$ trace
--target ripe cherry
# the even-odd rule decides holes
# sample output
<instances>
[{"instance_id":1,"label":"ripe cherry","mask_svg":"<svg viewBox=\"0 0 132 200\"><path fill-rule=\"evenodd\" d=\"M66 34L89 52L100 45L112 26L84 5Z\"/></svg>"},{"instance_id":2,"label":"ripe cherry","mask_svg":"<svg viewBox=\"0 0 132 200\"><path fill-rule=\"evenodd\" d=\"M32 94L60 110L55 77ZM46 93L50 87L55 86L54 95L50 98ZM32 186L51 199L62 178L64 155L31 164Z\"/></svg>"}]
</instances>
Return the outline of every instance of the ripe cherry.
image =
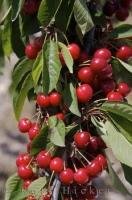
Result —
<instances>
[{"instance_id":1,"label":"ripe cherry","mask_svg":"<svg viewBox=\"0 0 132 200\"><path fill-rule=\"evenodd\" d=\"M80 48L77 44L73 43L68 45L68 49L70 52L73 59L74 60L75 60L79 59L81 50L80 49Z\"/></svg>"},{"instance_id":2,"label":"ripe cherry","mask_svg":"<svg viewBox=\"0 0 132 200\"><path fill-rule=\"evenodd\" d=\"M62 98L60 94L57 92L53 92L49 95L50 103L52 106L59 106L61 102L61 98Z\"/></svg>"},{"instance_id":3,"label":"ripe cherry","mask_svg":"<svg viewBox=\"0 0 132 200\"><path fill-rule=\"evenodd\" d=\"M26 199L27 200L37 200L33 195L29 195Z\"/></svg>"},{"instance_id":4,"label":"ripe cherry","mask_svg":"<svg viewBox=\"0 0 132 200\"><path fill-rule=\"evenodd\" d=\"M109 49L105 48L100 48L102 49L99 49L95 52L94 57L95 58L99 58L107 60L110 60L112 55Z\"/></svg>"},{"instance_id":5,"label":"ripe cherry","mask_svg":"<svg viewBox=\"0 0 132 200\"><path fill-rule=\"evenodd\" d=\"M24 133L28 132L32 125L31 121L27 118L24 118L20 119L18 124L18 128L20 132Z\"/></svg>"},{"instance_id":6,"label":"ripe cherry","mask_svg":"<svg viewBox=\"0 0 132 200\"><path fill-rule=\"evenodd\" d=\"M101 88L104 94L106 95L110 92L114 90L116 85L113 79L105 79L107 80L103 80L101 83Z\"/></svg>"},{"instance_id":7,"label":"ripe cherry","mask_svg":"<svg viewBox=\"0 0 132 200\"><path fill-rule=\"evenodd\" d=\"M107 94L108 101L123 101L123 96L118 92L112 91Z\"/></svg>"},{"instance_id":8,"label":"ripe cherry","mask_svg":"<svg viewBox=\"0 0 132 200\"><path fill-rule=\"evenodd\" d=\"M88 151L93 152L93 151L97 151L99 147L98 142L98 137L96 136L91 136L90 139L90 141L88 145Z\"/></svg>"},{"instance_id":9,"label":"ripe cherry","mask_svg":"<svg viewBox=\"0 0 132 200\"><path fill-rule=\"evenodd\" d=\"M41 107L49 107L50 105L50 100L49 96L47 96L42 93L41 93L37 95L37 99L36 100L37 104Z\"/></svg>"},{"instance_id":10,"label":"ripe cherry","mask_svg":"<svg viewBox=\"0 0 132 200\"><path fill-rule=\"evenodd\" d=\"M122 60L126 60L130 58L131 56L132 58L132 47L126 46L122 46L121 48L120 46L120 50L119 48L116 54L116 57Z\"/></svg>"},{"instance_id":11,"label":"ripe cherry","mask_svg":"<svg viewBox=\"0 0 132 200\"><path fill-rule=\"evenodd\" d=\"M120 21L125 21L129 15L129 13L128 9L121 7L116 11L116 18Z\"/></svg>"},{"instance_id":12,"label":"ripe cherry","mask_svg":"<svg viewBox=\"0 0 132 200\"><path fill-rule=\"evenodd\" d=\"M67 185L74 183L73 182L74 176L74 172L69 168L65 169L65 170L61 172L59 177L62 184Z\"/></svg>"},{"instance_id":13,"label":"ripe cherry","mask_svg":"<svg viewBox=\"0 0 132 200\"><path fill-rule=\"evenodd\" d=\"M81 51L79 59L79 62L82 63L88 60L88 55L86 51Z\"/></svg>"},{"instance_id":14,"label":"ripe cherry","mask_svg":"<svg viewBox=\"0 0 132 200\"><path fill-rule=\"evenodd\" d=\"M27 190L29 186L32 182L32 180L28 179L26 180L24 180L22 187L23 189Z\"/></svg>"},{"instance_id":15,"label":"ripe cherry","mask_svg":"<svg viewBox=\"0 0 132 200\"><path fill-rule=\"evenodd\" d=\"M49 152L45 151L41 151L37 156L36 161L37 159L37 164L38 164L40 168L45 168L49 167L51 159L51 156Z\"/></svg>"},{"instance_id":16,"label":"ripe cherry","mask_svg":"<svg viewBox=\"0 0 132 200\"><path fill-rule=\"evenodd\" d=\"M33 172L31 168L32 167L26 166L19 166L18 169L18 174L20 177L21 178L25 180L26 179L31 179L33 176Z\"/></svg>"},{"instance_id":17,"label":"ripe cherry","mask_svg":"<svg viewBox=\"0 0 132 200\"><path fill-rule=\"evenodd\" d=\"M107 161L105 157L101 154L99 154L95 159L99 164L101 166L102 170L106 168L107 166Z\"/></svg>"},{"instance_id":18,"label":"ripe cherry","mask_svg":"<svg viewBox=\"0 0 132 200\"><path fill-rule=\"evenodd\" d=\"M50 170L53 171L57 173L59 173L63 170L64 166L64 162L61 158L57 157L56 157L52 159L50 163Z\"/></svg>"},{"instance_id":19,"label":"ripe cherry","mask_svg":"<svg viewBox=\"0 0 132 200\"><path fill-rule=\"evenodd\" d=\"M89 144L90 140L90 133L89 132L81 131L83 132L78 132L74 135L74 139L75 143L78 148L84 148Z\"/></svg>"},{"instance_id":20,"label":"ripe cherry","mask_svg":"<svg viewBox=\"0 0 132 200\"><path fill-rule=\"evenodd\" d=\"M98 160L94 160L90 163L91 164L86 167L87 173L89 176L95 176L99 174L102 170L102 166L100 165Z\"/></svg>"},{"instance_id":21,"label":"ripe cherry","mask_svg":"<svg viewBox=\"0 0 132 200\"><path fill-rule=\"evenodd\" d=\"M106 59L100 58L93 58L91 62L90 66L93 71L93 72L98 73L106 67L107 65L108 64Z\"/></svg>"},{"instance_id":22,"label":"ripe cherry","mask_svg":"<svg viewBox=\"0 0 132 200\"><path fill-rule=\"evenodd\" d=\"M30 140L32 140L39 134L40 130L40 125L37 123L33 123L30 129L29 130L28 135Z\"/></svg>"},{"instance_id":23,"label":"ripe cherry","mask_svg":"<svg viewBox=\"0 0 132 200\"><path fill-rule=\"evenodd\" d=\"M104 69L100 71L98 75L99 75L99 78L102 82L102 80L111 79L112 79L112 77L113 73L111 64L108 64Z\"/></svg>"},{"instance_id":24,"label":"ripe cherry","mask_svg":"<svg viewBox=\"0 0 132 200\"><path fill-rule=\"evenodd\" d=\"M25 55L30 59L35 59L36 58L38 53L38 49L33 45L32 44L28 44L25 49Z\"/></svg>"},{"instance_id":25,"label":"ripe cherry","mask_svg":"<svg viewBox=\"0 0 132 200\"><path fill-rule=\"evenodd\" d=\"M78 78L81 82L86 83L91 83L93 81L94 77L94 76L93 72L90 67L85 67L81 68L78 72Z\"/></svg>"},{"instance_id":26,"label":"ripe cherry","mask_svg":"<svg viewBox=\"0 0 132 200\"><path fill-rule=\"evenodd\" d=\"M26 0L24 3L23 10L24 13L29 15L33 15L34 14L38 11L40 3L40 0L32 0L34 1L30 0Z\"/></svg>"},{"instance_id":27,"label":"ripe cherry","mask_svg":"<svg viewBox=\"0 0 132 200\"><path fill-rule=\"evenodd\" d=\"M83 84L79 86L78 87L76 90L76 94L79 102L83 103L87 103L88 101L92 99L93 95L93 91L92 87L88 84Z\"/></svg>"},{"instance_id":28,"label":"ripe cherry","mask_svg":"<svg viewBox=\"0 0 132 200\"><path fill-rule=\"evenodd\" d=\"M118 86L118 92L122 94L123 96L127 96L129 94L130 90L130 88L127 83L122 82L122 84L121 82Z\"/></svg>"},{"instance_id":29,"label":"ripe cherry","mask_svg":"<svg viewBox=\"0 0 132 200\"><path fill-rule=\"evenodd\" d=\"M16 163L17 167L22 166L27 166L31 160L31 156L27 153L22 153L24 154L19 154L16 160Z\"/></svg>"},{"instance_id":30,"label":"ripe cherry","mask_svg":"<svg viewBox=\"0 0 132 200\"><path fill-rule=\"evenodd\" d=\"M78 184L84 184L88 182L89 178L86 172L86 169L82 168L81 168L77 170L78 171L74 173L74 181Z\"/></svg>"},{"instance_id":31,"label":"ripe cherry","mask_svg":"<svg viewBox=\"0 0 132 200\"><path fill-rule=\"evenodd\" d=\"M65 115L64 114L60 112L61 113L57 113L55 116L57 117L57 119L64 121L65 117Z\"/></svg>"}]
</instances>

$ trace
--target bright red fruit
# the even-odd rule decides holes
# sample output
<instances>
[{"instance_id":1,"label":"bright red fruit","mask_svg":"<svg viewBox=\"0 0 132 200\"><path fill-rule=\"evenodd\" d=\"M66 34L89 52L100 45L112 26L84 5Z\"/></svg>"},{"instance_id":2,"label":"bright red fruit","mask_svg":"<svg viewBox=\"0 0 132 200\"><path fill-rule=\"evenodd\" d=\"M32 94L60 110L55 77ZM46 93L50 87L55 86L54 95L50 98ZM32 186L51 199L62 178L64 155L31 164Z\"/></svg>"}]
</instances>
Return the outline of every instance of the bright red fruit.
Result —
<instances>
[{"instance_id":1,"label":"bright red fruit","mask_svg":"<svg viewBox=\"0 0 132 200\"><path fill-rule=\"evenodd\" d=\"M121 7L116 11L116 18L120 21L125 21L129 15L129 13L128 9Z\"/></svg>"},{"instance_id":2,"label":"bright red fruit","mask_svg":"<svg viewBox=\"0 0 132 200\"><path fill-rule=\"evenodd\" d=\"M59 177L62 184L68 185L73 183L74 176L74 172L69 168L65 169L65 170L61 172Z\"/></svg>"},{"instance_id":3,"label":"bright red fruit","mask_svg":"<svg viewBox=\"0 0 132 200\"><path fill-rule=\"evenodd\" d=\"M32 195L31 195L27 197L26 200L38 200Z\"/></svg>"},{"instance_id":4,"label":"bright red fruit","mask_svg":"<svg viewBox=\"0 0 132 200\"><path fill-rule=\"evenodd\" d=\"M92 71L90 67L82 67L78 72L78 79L84 83L91 83L93 81L94 77L93 71Z\"/></svg>"},{"instance_id":5,"label":"bright red fruit","mask_svg":"<svg viewBox=\"0 0 132 200\"><path fill-rule=\"evenodd\" d=\"M37 95L37 99L36 100L37 104L41 107L49 107L50 105L50 100L49 96L47 96L42 93L41 93Z\"/></svg>"},{"instance_id":6,"label":"bright red fruit","mask_svg":"<svg viewBox=\"0 0 132 200\"><path fill-rule=\"evenodd\" d=\"M102 170L102 166L100 165L98 160L94 160L90 163L91 164L86 167L87 173L89 176L95 176L99 174Z\"/></svg>"},{"instance_id":7,"label":"bright red fruit","mask_svg":"<svg viewBox=\"0 0 132 200\"><path fill-rule=\"evenodd\" d=\"M51 159L51 156L49 152L45 151L41 151L37 156L36 161L37 159L37 164L38 164L40 168L45 168L49 167Z\"/></svg>"},{"instance_id":8,"label":"bright red fruit","mask_svg":"<svg viewBox=\"0 0 132 200\"><path fill-rule=\"evenodd\" d=\"M58 118L56 119L63 120L64 122L65 117L66 116L62 113L57 113L55 116Z\"/></svg>"},{"instance_id":9,"label":"bright red fruit","mask_svg":"<svg viewBox=\"0 0 132 200\"><path fill-rule=\"evenodd\" d=\"M84 148L89 144L90 140L90 133L89 132L81 131L83 132L78 132L74 135L74 139L75 143L78 148Z\"/></svg>"},{"instance_id":10,"label":"bright red fruit","mask_svg":"<svg viewBox=\"0 0 132 200\"><path fill-rule=\"evenodd\" d=\"M79 59L79 62L82 63L88 60L88 55L86 51L81 51Z\"/></svg>"},{"instance_id":11,"label":"bright red fruit","mask_svg":"<svg viewBox=\"0 0 132 200\"><path fill-rule=\"evenodd\" d=\"M108 64L106 59L100 58L93 58L91 62L90 66L93 71L93 72L98 73L106 67L107 65Z\"/></svg>"},{"instance_id":12,"label":"bright red fruit","mask_svg":"<svg viewBox=\"0 0 132 200\"><path fill-rule=\"evenodd\" d=\"M57 173L59 173L63 170L64 166L64 162L61 158L57 157L56 157L52 159L50 163L50 170L53 171Z\"/></svg>"},{"instance_id":13,"label":"bright red fruit","mask_svg":"<svg viewBox=\"0 0 132 200\"><path fill-rule=\"evenodd\" d=\"M29 139L32 140L39 134L40 130L40 125L37 123L33 123L30 129L29 128L28 136L29 134Z\"/></svg>"},{"instance_id":14,"label":"bright red fruit","mask_svg":"<svg viewBox=\"0 0 132 200\"><path fill-rule=\"evenodd\" d=\"M27 118L24 118L20 119L18 124L18 128L20 132L24 133L28 132L32 125L31 121Z\"/></svg>"},{"instance_id":15,"label":"bright red fruit","mask_svg":"<svg viewBox=\"0 0 132 200\"><path fill-rule=\"evenodd\" d=\"M25 0L23 8L23 12L26 14L30 15L34 14L38 11L40 3L40 0Z\"/></svg>"},{"instance_id":16,"label":"bright red fruit","mask_svg":"<svg viewBox=\"0 0 132 200\"><path fill-rule=\"evenodd\" d=\"M116 54L116 57L122 60L126 60L130 58L131 56L132 58L132 47L126 46L122 46L121 48L120 46L120 50L119 48Z\"/></svg>"},{"instance_id":17,"label":"bright red fruit","mask_svg":"<svg viewBox=\"0 0 132 200\"><path fill-rule=\"evenodd\" d=\"M110 101L123 101L123 96L118 92L113 91L109 92L107 96L109 102Z\"/></svg>"},{"instance_id":18,"label":"bright red fruit","mask_svg":"<svg viewBox=\"0 0 132 200\"><path fill-rule=\"evenodd\" d=\"M26 179L31 179L33 176L33 172L31 168L32 167L26 166L19 166L18 169L18 174L20 177L21 178L25 180Z\"/></svg>"},{"instance_id":19,"label":"bright red fruit","mask_svg":"<svg viewBox=\"0 0 132 200\"><path fill-rule=\"evenodd\" d=\"M122 94L123 96L127 96L129 94L130 90L130 88L127 83L122 82L122 84L121 82L118 86L118 92Z\"/></svg>"},{"instance_id":20,"label":"bright red fruit","mask_svg":"<svg viewBox=\"0 0 132 200\"><path fill-rule=\"evenodd\" d=\"M88 182L89 178L86 172L86 169L82 168L81 168L77 170L78 171L74 173L74 181L78 184L84 184Z\"/></svg>"},{"instance_id":21,"label":"bright red fruit","mask_svg":"<svg viewBox=\"0 0 132 200\"><path fill-rule=\"evenodd\" d=\"M26 181L25 179L22 186L24 190L25 188L25 190L28 189L29 186L32 182L32 180L28 179Z\"/></svg>"},{"instance_id":22,"label":"bright red fruit","mask_svg":"<svg viewBox=\"0 0 132 200\"><path fill-rule=\"evenodd\" d=\"M32 44L28 44L25 49L25 55L30 59L35 59L36 58L38 53L38 49L33 45Z\"/></svg>"},{"instance_id":23,"label":"bright red fruit","mask_svg":"<svg viewBox=\"0 0 132 200\"><path fill-rule=\"evenodd\" d=\"M105 48L100 48L102 49L99 49L95 52L94 57L95 58L99 58L107 60L110 60L112 55L109 49Z\"/></svg>"},{"instance_id":24,"label":"bright red fruit","mask_svg":"<svg viewBox=\"0 0 132 200\"><path fill-rule=\"evenodd\" d=\"M74 60L75 60L79 59L81 50L80 49L80 48L77 44L73 43L69 45L68 44L68 49L70 52L73 59Z\"/></svg>"},{"instance_id":25,"label":"bright red fruit","mask_svg":"<svg viewBox=\"0 0 132 200\"><path fill-rule=\"evenodd\" d=\"M106 168L107 166L107 161L105 157L101 154L99 154L95 159L99 164L101 166L102 170Z\"/></svg>"},{"instance_id":26,"label":"bright red fruit","mask_svg":"<svg viewBox=\"0 0 132 200\"><path fill-rule=\"evenodd\" d=\"M60 94L57 92L53 92L49 95L50 103L52 106L59 106L61 102L61 98L62 98Z\"/></svg>"},{"instance_id":27,"label":"bright red fruit","mask_svg":"<svg viewBox=\"0 0 132 200\"><path fill-rule=\"evenodd\" d=\"M17 167L22 166L27 166L31 160L31 156L27 153L22 153L24 154L19 154L16 160L16 163Z\"/></svg>"},{"instance_id":28,"label":"bright red fruit","mask_svg":"<svg viewBox=\"0 0 132 200\"><path fill-rule=\"evenodd\" d=\"M93 95L93 91L92 87L88 84L83 84L79 86L78 87L76 90L76 94L79 102L83 103L87 103L88 101L92 99Z\"/></svg>"}]
</instances>

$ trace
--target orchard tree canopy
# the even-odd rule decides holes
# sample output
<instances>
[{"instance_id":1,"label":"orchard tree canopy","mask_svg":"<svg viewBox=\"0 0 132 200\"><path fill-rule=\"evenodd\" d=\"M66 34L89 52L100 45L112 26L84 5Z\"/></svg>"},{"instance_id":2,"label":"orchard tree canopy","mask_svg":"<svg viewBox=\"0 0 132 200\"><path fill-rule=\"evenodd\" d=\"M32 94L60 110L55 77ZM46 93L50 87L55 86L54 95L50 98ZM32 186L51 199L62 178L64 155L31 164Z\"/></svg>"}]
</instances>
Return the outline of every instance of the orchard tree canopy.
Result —
<instances>
[{"instance_id":1,"label":"orchard tree canopy","mask_svg":"<svg viewBox=\"0 0 132 200\"><path fill-rule=\"evenodd\" d=\"M132 153L132 107L127 100L127 96L130 92L132 84L132 24L131 22L132 0L16 0L1 0L0 3L0 66L1 72L4 65L5 57L9 58L13 52L20 59L15 65L12 72L12 83L10 89L13 101L14 113L18 122L18 129L28 137L29 141L28 147L25 153L19 155L16 161L17 169L17 173L13 175L7 180L6 189L5 200L43 200L90 199L95 199L96 194L92 195L87 187L86 194L81 194L81 190L91 184L94 177L99 176L102 171L106 169L110 177L114 187L127 195L131 195L114 170L111 159L108 153L108 149L112 149L114 155L121 164L127 181L132 185L132 161L131 157ZM21 118L26 97L35 104L35 113L32 119L28 119L27 117ZM70 188L71 192L75 186L77 189L77 194L72 193L68 194L63 193L63 187Z\"/></svg>"}]
</instances>

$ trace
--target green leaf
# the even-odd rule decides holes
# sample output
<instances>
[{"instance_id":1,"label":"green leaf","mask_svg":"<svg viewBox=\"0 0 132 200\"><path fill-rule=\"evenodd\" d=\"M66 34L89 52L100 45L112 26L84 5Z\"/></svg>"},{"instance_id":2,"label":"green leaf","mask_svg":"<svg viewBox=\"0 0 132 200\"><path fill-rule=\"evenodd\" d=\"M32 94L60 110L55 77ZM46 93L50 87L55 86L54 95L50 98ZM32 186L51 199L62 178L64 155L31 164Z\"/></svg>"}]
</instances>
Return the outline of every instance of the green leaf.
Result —
<instances>
[{"instance_id":1,"label":"green leaf","mask_svg":"<svg viewBox=\"0 0 132 200\"><path fill-rule=\"evenodd\" d=\"M119 38L117 39L122 38L132 37L132 25L128 24L124 24L122 25L121 25L115 28L114 29L110 34L110 37L115 38Z\"/></svg>"},{"instance_id":2,"label":"green leaf","mask_svg":"<svg viewBox=\"0 0 132 200\"><path fill-rule=\"evenodd\" d=\"M90 13L88 9L85 1L83 0L77 0L75 1L74 12L75 20L76 20L78 25L80 28L83 35L85 35L85 33L86 33L91 29L95 26L94 25L92 19L90 15Z\"/></svg>"},{"instance_id":3,"label":"green leaf","mask_svg":"<svg viewBox=\"0 0 132 200\"><path fill-rule=\"evenodd\" d=\"M105 122L99 121L99 120L92 117L92 121L93 123L97 128L98 132L101 136L102 138L105 142L107 146L107 147L111 148L116 158L121 162L125 164L130 167L132 167L132 159L130 159L130 155L132 154L132 144L130 144L126 138L119 132L112 122L107 119L107 121Z\"/></svg>"},{"instance_id":4,"label":"green leaf","mask_svg":"<svg viewBox=\"0 0 132 200\"><path fill-rule=\"evenodd\" d=\"M72 72L73 74L73 59L66 45L60 42L59 41L59 46L61 50L61 52L63 56L65 63L68 68L71 74Z\"/></svg>"},{"instance_id":5,"label":"green leaf","mask_svg":"<svg viewBox=\"0 0 132 200\"><path fill-rule=\"evenodd\" d=\"M42 0L42 1L39 8L38 14L38 18L40 22L43 26L47 26L51 23L55 16L61 4L62 0Z\"/></svg>"},{"instance_id":6,"label":"green leaf","mask_svg":"<svg viewBox=\"0 0 132 200\"><path fill-rule=\"evenodd\" d=\"M54 117L50 117L49 120L50 135L51 133L50 138L51 142L57 146L64 147L65 145L65 125L63 121L61 120L57 120L57 118L53 116Z\"/></svg>"},{"instance_id":7,"label":"green leaf","mask_svg":"<svg viewBox=\"0 0 132 200\"><path fill-rule=\"evenodd\" d=\"M31 149L31 155L33 155L33 156L39 153L40 151L45 149L47 144L48 138L48 130L49 132L48 126L45 126L38 135L32 142Z\"/></svg>"},{"instance_id":8,"label":"green leaf","mask_svg":"<svg viewBox=\"0 0 132 200\"><path fill-rule=\"evenodd\" d=\"M101 109L105 110L104 111L116 114L122 117L127 119L128 120L132 122L132 105L126 104L128 103L118 102L119 103L115 102L104 102L106 103L102 104Z\"/></svg>"},{"instance_id":9,"label":"green leaf","mask_svg":"<svg viewBox=\"0 0 132 200\"><path fill-rule=\"evenodd\" d=\"M36 87L39 80L40 76L42 72L43 67L43 63L42 52L40 52L37 57L34 63L32 71L32 76L34 83L34 84Z\"/></svg>"},{"instance_id":10,"label":"green leaf","mask_svg":"<svg viewBox=\"0 0 132 200\"><path fill-rule=\"evenodd\" d=\"M81 116L80 112L78 108L78 104L76 95L76 91L72 83L68 84L65 88L64 93L63 91L63 96L65 104L66 104L71 112L76 115L80 117Z\"/></svg>"},{"instance_id":11,"label":"green leaf","mask_svg":"<svg viewBox=\"0 0 132 200\"><path fill-rule=\"evenodd\" d=\"M14 0L12 2L12 21L15 21L19 14L23 6L25 0L16 0L18 1Z\"/></svg>"},{"instance_id":12,"label":"green leaf","mask_svg":"<svg viewBox=\"0 0 132 200\"><path fill-rule=\"evenodd\" d=\"M50 92L54 89L56 89L56 86L59 79L61 68L62 67L60 62L58 50L58 46L57 43L51 40L45 43L43 50L43 89L46 94Z\"/></svg>"},{"instance_id":13,"label":"green leaf","mask_svg":"<svg viewBox=\"0 0 132 200\"><path fill-rule=\"evenodd\" d=\"M16 94L15 92L13 98L13 103L15 115L17 120L18 120L21 114L22 109L25 101L25 99L29 90L33 87L33 81L31 75L29 74L24 81L22 85L22 87L19 92L17 90Z\"/></svg>"},{"instance_id":14,"label":"green leaf","mask_svg":"<svg viewBox=\"0 0 132 200\"><path fill-rule=\"evenodd\" d=\"M118 60L121 64L124 68L125 66L125 69L131 73L132 73L132 65L129 64L119 59Z\"/></svg>"},{"instance_id":15,"label":"green leaf","mask_svg":"<svg viewBox=\"0 0 132 200\"><path fill-rule=\"evenodd\" d=\"M127 181L132 185L132 168L131 168L126 165L122 164L123 172L124 170L124 175Z\"/></svg>"}]
</instances>

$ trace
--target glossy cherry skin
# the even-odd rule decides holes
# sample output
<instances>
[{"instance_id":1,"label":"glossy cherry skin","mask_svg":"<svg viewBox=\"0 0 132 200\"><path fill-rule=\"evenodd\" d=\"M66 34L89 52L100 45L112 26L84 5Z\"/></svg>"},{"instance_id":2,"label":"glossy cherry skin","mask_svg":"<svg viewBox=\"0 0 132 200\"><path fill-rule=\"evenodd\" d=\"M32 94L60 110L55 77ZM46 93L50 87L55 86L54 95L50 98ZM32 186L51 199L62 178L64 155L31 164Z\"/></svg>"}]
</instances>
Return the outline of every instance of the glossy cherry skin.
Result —
<instances>
[{"instance_id":1,"label":"glossy cherry skin","mask_svg":"<svg viewBox=\"0 0 132 200\"><path fill-rule=\"evenodd\" d=\"M42 93L41 93L37 95L37 99L36 100L37 104L41 107L49 107L50 105L50 100L49 96L47 96Z\"/></svg>"},{"instance_id":2,"label":"glossy cherry skin","mask_svg":"<svg viewBox=\"0 0 132 200\"><path fill-rule=\"evenodd\" d=\"M59 106L61 103L61 99L62 99L61 95L57 92L53 92L49 95L50 103L52 106Z\"/></svg>"},{"instance_id":3,"label":"glossy cherry skin","mask_svg":"<svg viewBox=\"0 0 132 200\"><path fill-rule=\"evenodd\" d=\"M79 102L82 103L87 103L88 101L92 99L93 95L93 91L92 87L88 84L83 84L79 86L78 87L76 90L76 94Z\"/></svg>"},{"instance_id":4,"label":"glossy cherry skin","mask_svg":"<svg viewBox=\"0 0 132 200\"><path fill-rule=\"evenodd\" d=\"M99 164L101 166L102 170L106 168L107 166L107 161L105 157L101 154L99 154L95 159Z\"/></svg>"},{"instance_id":5,"label":"glossy cherry skin","mask_svg":"<svg viewBox=\"0 0 132 200\"><path fill-rule=\"evenodd\" d=\"M106 59L100 58L96 58L94 57L91 62L90 66L94 73L98 73L106 67L107 65L108 64Z\"/></svg>"},{"instance_id":6,"label":"glossy cherry skin","mask_svg":"<svg viewBox=\"0 0 132 200\"><path fill-rule=\"evenodd\" d=\"M77 147L80 148L84 148L89 144L90 140L90 136L91 136L89 132L81 131L83 132L77 132L74 136L74 141Z\"/></svg>"},{"instance_id":7,"label":"glossy cherry skin","mask_svg":"<svg viewBox=\"0 0 132 200\"><path fill-rule=\"evenodd\" d=\"M56 172L54 173L59 173L63 170L64 166L64 162L61 158L57 157L56 157L52 159L50 163L50 170Z\"/></svg>"},{"instance_id":8,"label":"glossy cherry skin","mask_svg":"<svg viewBox=\"0 0 132 200\"><path fill-rule=\"evenodd\" d=\"M81 51L79 46L77 44L73 43L68 45L68 50L69 50L71 55L73 59L74 60L75 60L79 59Z\"/></svg>"},{"instance_id":9,"label":"glossy cherry skin","mask_svg":"<svg viewBox=\"0 0 132 200\"><path fill-rule=\"evenodd\" d=\"M38 53L38 49L33 45L32 44L28 44L25 48L25 54L27 57L27 58L31 59L35 59L36 58Z\"/></svg>"},{"instance_id":10,"label":"glossy cherry skin","mask_svg":"<svg viewBox=\"0 0 132 200\"><path fill-rule=\"evenodd\" d=\"M120 21L125 21L129 15L129 13L128 9L121 7L116 11L116 18Z\"/></svg>"},{"instance_id":11,"label":"glossy cherry skin","mask_svg":"<svg viewBox=\"0 0 132 200\"><path fill-rule=\"evenodd\" d=\"M99 49L95 52L94 57L95 58L99 58L107 60L110 60L112 55L109 49L105 48L100 48L102 49Z\"/></svg>"},{"instance_id":12,"label":"glossy cherry skin","mask_svg":"<svg viewBox=\"0 0 132 200\"><path fill-rule=\"evenodd\" d=\"M118 92L124 96L124 97L128 95L131 89L130 88L128 84L123 82L119 84L118 87Z\"/></svg>"},{"instance_id":13,"label":"glossy cherry skin","mask_svg":"<svg viewBox=\"0 0 132 200\"><path fill-rule=\"evenodd\" d=\"M62 112L58 113L55 115L57 118L58 119L64 121L65 117L64 113L60 113Z\"/></svg>"},{"instance_id":14,"label":"glossy cherry skin","mask_svg":"<svg viewBox=\"0 0 132 200\"><path fill-rule=\"evenodd\" d=\"M22 187L23 189L27 190L29 186L32 182L32 180L28 179L26 180L24 180Z\"/></svg>"},{"instance_id":15,"label":"glossy cherry skin","mask_svg":"<svg viewBox=\"0 0 132 200\"><path fill-rule=\"evenodd\" d=\"M82 67L78 72L78 78L81 82L86 83L91 83L92 82L94 78L94 74L90 67Z\"/></svg>"},{"instance_id":16,"label":"glossy cherry skin","mask_svg":"<svg viewBox=\"0 0 132 200\"><path fill-rule=\"evenodd\" d=\"M37 200L33 195L29 195L26 199L27 200Z\"/></svg>"},{"instance_id":17,"label":"glossy cherry skin","mask_svg":"<svg viewBox=\"0 0 132 200\"><path fill-rule=\"evenodd\" d=\"M29 130L28 135L30 140L32 140L39 134L40 130L40 128L39 124L35 123L34 122Z\"/></svg>"},{"instance_id":18,"label":"glossy cherry skin","mask_svg":"<svg viewBox=\"0 0 132 200\"><path fill-rule=\"evenodd\" d=\"M19 166L18 169L18 174L20 177L21 178L25 180L26 179L31 179L33 176L33 172L31 168L27 166Z\"/></svg>"},{"instance_id":19,"label":"glossy cherry skin","mask_svg":"<svg viewBox=\"0 0 132 200\"><path fill-rule=\"evenodd\" d=\"M100 165L98 160L94 160L90 163L91 164L86 167L87 173L89 176L97 176L102 170L102 166Z\"/></svg>"},{"instance_id":20,"label":"glossy cherry skin","mask_svg":"<svg viewBox=\"0 0 132 200\"><path fill-rule=\"evenodd\" d=\"M32 125L31 121L27 118L24 118L20 119L18 124L18 128L20 132L24 133L28 132Z\"/></svg>"},{"instance_id":21,"label":"glossy cherry skin","mask_svg":"<svg viewBox=\"0 0 132 200\"><path fill-rule=\"evenodd\" d=\"M115 91L110 91L112 92L109 92L107 96L109 102L110 101L123 101L123 97L120 93Z\"/></svg>"},{"instance_id":22,"label":"glossy cherry skin","mask_svg":"<svg viewBox=\"0 0 132 200\"><path fill-rule=\"evenodd\" d=\"M120 50L119 48L116 54L116 57L122 60L126 60L130 58L131 56L132 58L132 47L126 46L122 46L121 48L120 46Z\"/></svg>"},{"instance_id":23,"label":"glossy cherry skin","mask_svg":"<svg viewBox=\"0 0 132 200\"><path fill-rule=\"evenodd\" d=\"M41 1L39 0L26 0L24 3L23 8L23 12L28 15L32 15L36 13L38 11L39 7Z\"/></svg>"},{"instance_id":24,"label":"glossy cherry skin","mask_svg":"<svg viewBox=\"0 0 132 200\"><path fill-rule=\"evenodd\" d=\"M74 172L69 168L65 169L65 170L61 172L59 177L62 184L67 185L72 184L74 179Z\"/></svg>"},{"instance_id":25,"label":"glossy cherry skin","mask_svg":"<svg viewBox=\"0 0 132 200\"><path fill-rule=\"evenodd\" d=\"M78 171L74 173L74 181L78 184L84 184L88 182L89 180L89 178L87 174L85 169L83 168L81 168L77 170Z\"/></svg>"},{"instance_id":26,"label":"glossy cherry skin","mask_svg":"<svg viewBox=\"0 0 132 200\"><path fill-rule=\"evenodd\" d=\"M36 160L39 167L42 168L48 168L50 164L51 160L52 157L50 153L46 151L41 151L37 156Z\"/></svg>"},{"instance_id":27,"label":"glossy cherry skin","mask_svg":"<svg viewBox=\"0 0 132 200\"><path fill-rule=\"evenodd\" d=\"M16 160L16 163L17 167L22 166L27 166L31 160L31 156L27 153L22 153L24 154L19 154Z\"/></svg>"}]
</instances>

